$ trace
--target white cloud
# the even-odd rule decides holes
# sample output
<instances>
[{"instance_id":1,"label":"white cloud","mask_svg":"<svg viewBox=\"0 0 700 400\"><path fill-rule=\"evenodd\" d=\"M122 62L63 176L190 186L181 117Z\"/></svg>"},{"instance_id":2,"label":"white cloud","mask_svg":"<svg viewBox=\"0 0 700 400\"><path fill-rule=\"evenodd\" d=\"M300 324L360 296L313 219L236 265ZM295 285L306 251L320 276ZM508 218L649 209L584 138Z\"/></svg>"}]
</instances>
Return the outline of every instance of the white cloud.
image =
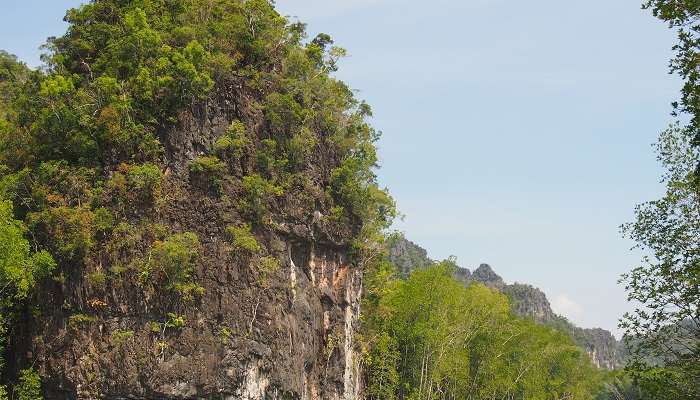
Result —
<instances>
[{"instance_id":1,"label":"white cloud","mask_svg":"<svg viewBox=\"0 0 700 400\"><path fill-rule=\"evenodd\" d=\"M568 318L576 318L581 317L584 311L582 306L577 303L565 295L561 294L555 297L551 302L552 309L556 313L567 317Z\"/></svg>"}]
</instances>

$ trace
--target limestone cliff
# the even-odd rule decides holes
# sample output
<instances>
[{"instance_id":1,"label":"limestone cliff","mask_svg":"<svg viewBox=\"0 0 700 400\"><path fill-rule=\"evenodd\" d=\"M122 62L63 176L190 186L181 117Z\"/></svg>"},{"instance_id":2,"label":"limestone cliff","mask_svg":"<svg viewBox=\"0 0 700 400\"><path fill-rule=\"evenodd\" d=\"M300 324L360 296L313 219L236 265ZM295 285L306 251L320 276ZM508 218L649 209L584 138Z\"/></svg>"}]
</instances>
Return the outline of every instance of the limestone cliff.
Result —
<instances>
[{"instance_id":1,"label":"limestone cliff","mask_svg":"<svg viewBox=\"0 0 700 400\"><path fill-rule=\"evenodd\" d=\"M93 398L152 398L301 399L354 399L358 388L357 360L353 340L360 306L361 272L349 259L347 242L327 232L323 224L325 209L301 209L283 199L273 208L290 216L274 229L255 229L254 233L264 252L279 261L279 268L263 283L254 258L232 253L225 227L246 220L224 200L190 184L185 165L198 154L194 149L206 149L229 124L235 109L211 104L196 115L183 116L184 124L168 132L167 140L178 144L166 156L171 172L165 194L171 199L158 209L157 223L182 231L193 232L200 238L201 246L194 275L204 294L191 303L179 301L176 296L156 290L142 290L127 271L116 276L109 272L104 283L90 278L111 266L76 267L66 284L49 284L41 294L41 318L32 321L27 330L30 341L24 343L25 350L16 354L32 360L44 376L48 399ZM223 191L234 197L239 189L235 183L225 183ZM170 322L169 312L183 318L182 327Z\"/></svg>"},{"instance_id":2,"label":"limestone cliff","mask_svg":"<svg viewBox=\"0 0 700 400\"><path fill-rule=\"evenodd\" d=\"M364 121L371 111L344 83L332 77L340 51L327 34L307 41L304 24L291 22L276 12L272 1L262 0L163 1L94 0L67 14L68 33L51 41L48 72L33 71L31 81L21 82L7 127L26 136L11 155L0 145L0 181L4 185L0 193L14 203L16 218L25 224L34 248L48 250L56 262L50 277L39 282L30 299L14 309L7 342L5 368L0 364L1 381L13 387L21 369L33 368L42 379L46 399L356 399L361 388L356 340L362 286L364 245L392 218L393 201L375 182L377 133ZM23 101L41 92L42 100L26 105Z\"/></svg>"}]
</instances>

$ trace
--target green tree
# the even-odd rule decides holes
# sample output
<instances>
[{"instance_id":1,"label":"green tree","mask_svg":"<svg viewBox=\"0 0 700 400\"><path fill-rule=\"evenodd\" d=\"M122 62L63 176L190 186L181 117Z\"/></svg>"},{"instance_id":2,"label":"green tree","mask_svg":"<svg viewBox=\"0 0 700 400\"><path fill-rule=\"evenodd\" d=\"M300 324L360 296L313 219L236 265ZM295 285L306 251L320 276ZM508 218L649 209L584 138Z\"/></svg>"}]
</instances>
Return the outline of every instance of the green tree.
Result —
<instances>
[{"instance_id":1,"label":"green tree","mask_svg":"<svg viewBox=\"0 0 700 400\"><path fill-rule=\"evenodd\" d=\"M455 264L452 259L433 266L413 271L405 281L394 279L395 271L385 263L380 263L368 275L365 304L365 325L364 338L369 347L366 353L368 396L373 399L445 399L462 398L485 399L589 399L599 388L599 376L582 350L575 346L571 339L557 330L513 317L510 313L507 297L480 284L465 285L453 278Z\"/></svg>"},{"instance_id":2,"label":"green tree","mask_svg":"<svg viewBox=\"0 0 700 400\"><path fill-rule=\"evenodd\" d=\"M4 371L4 360L5 348L12 333L13 324L16 312L36 287L40 279L47 277L56 265L50 255L44 251L32 253L29 243L24 237L27 228L21 222L14 219L12 204L8 201L0 200L0 374Z\"/></svg>"},{"instance_id":3,"label":"green tree","mask_svg":"<svg viewBox=\"0 0 700 400\"><path fill-rule=\"evenodd\" d=\"M675 109L680 112L689 113L691 117L688 132L694 139L692 144L700 146L700 68L700 4L694 0L646 0L643 4L643 8L651 10L654 16L668 23L669 27L677 31L678 41L673 48L676 53L670 64L671 72L678 74L684 81L679 102L673 103Z\"/></svg>"},{"instance_id":4,"label":"green tree","mask_svg":"<svg viewBox=\"0 0 700 400\"><path fill-rule=\"evenodd\" d=\"M674 125L662 133L657 148L658 158L666 170L664 177L667 192L663 198L640 205L636 209L636 220L623 226L623 232L636 243L648 256L642 260L642 264L623 277L629 300L638 302L642 305L635 312L626 314L620 324L625 329L632 355L629 368L653 398L695 399L700 397L700 292L700 187L696 167L700 159L700 150L691 144L687 129Z\"/></svg>"}]
</instances>

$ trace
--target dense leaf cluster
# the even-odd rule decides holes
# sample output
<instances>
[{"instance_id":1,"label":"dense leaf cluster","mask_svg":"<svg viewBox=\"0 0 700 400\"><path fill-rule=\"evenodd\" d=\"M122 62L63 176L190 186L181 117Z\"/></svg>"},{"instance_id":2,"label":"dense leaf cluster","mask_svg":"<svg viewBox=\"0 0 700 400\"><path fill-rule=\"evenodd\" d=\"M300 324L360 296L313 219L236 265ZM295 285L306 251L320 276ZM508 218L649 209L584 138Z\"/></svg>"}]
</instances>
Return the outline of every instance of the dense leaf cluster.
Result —
<instances>
[{"instance_id":1,"label":"dense leaf cluster","mask_svg":"<svg viewBox=\"0 0 700 400\"><path fill-rule=\"evenodd\" d=\"M366 282L368 292L364 306L365 341L368 345L365 358L369 399L590 399L599 391L601 375L591 364L586 354L573 343L571 338L555 329L511 316L506 296L479 284L466 285L453 278L455 264L449 260L430 267L413 271L406 280L394 279L395 268L387 262L380 263L368 274Z\"/></svg>"},{"instance_id":2,"label":"dense leaf cluster","mask_svg":"<svg viewBox=\"0 0 700 400\"><path fill-rule=\"evenodd\" d=\"M663 198L640 205L636 209L636 220L623 226L626 235L637 242L639 247L648 254L640 265L624 276L628 298L642 305L633 312L625 314L620 326L626 329L628 346L631 351L630 370L650 398L694 399L700 397L700 302L700 188L697 181L697 166L700 159L698 148L691 145L687 130L675 125L662 133L657 149L658 157L666 169L665 179L667 191Z\"/></svg>"}]
</instances>

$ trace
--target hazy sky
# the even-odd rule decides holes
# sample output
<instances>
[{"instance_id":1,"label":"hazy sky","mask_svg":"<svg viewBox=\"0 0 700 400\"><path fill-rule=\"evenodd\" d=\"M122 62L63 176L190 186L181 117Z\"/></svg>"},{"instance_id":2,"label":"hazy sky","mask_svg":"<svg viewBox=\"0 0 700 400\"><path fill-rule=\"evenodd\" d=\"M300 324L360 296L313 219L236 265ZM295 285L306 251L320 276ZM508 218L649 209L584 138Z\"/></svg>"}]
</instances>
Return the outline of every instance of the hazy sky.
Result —
<instances>
[{"instance_id":1,"label":"hazy sky","mask_svg":"<svg viewBox=\"0 0 700 400\"><path fill-rule=\"evenodd\" d=\"M310 35L326 31L350 53L337 74L374 107L374 125L384 133L380 145L382 184L389 187L406 219L395 225L437 259L456 254L461 265L469 268L486 261L507 281L528 282L545 290L556 310L584 327L600 326L616 332L617 319L629 307L616 279L638 261L639 256L629 251L632 244L620 238L617 226L631 219L634 204L657 197L662 188L658 181L660 173L651 146L659 132L671 122L669 103L676 99L680 83L666 72L674 35L640 8L641 0L536 1L474 0L278 0L280 11L308 23ZM60 21L67 7L79 4L80 0L5 0L0 18L0 47L37 66L40 46L48 35L60 35L66 26Z\"/></svg>"}]
</instances>

